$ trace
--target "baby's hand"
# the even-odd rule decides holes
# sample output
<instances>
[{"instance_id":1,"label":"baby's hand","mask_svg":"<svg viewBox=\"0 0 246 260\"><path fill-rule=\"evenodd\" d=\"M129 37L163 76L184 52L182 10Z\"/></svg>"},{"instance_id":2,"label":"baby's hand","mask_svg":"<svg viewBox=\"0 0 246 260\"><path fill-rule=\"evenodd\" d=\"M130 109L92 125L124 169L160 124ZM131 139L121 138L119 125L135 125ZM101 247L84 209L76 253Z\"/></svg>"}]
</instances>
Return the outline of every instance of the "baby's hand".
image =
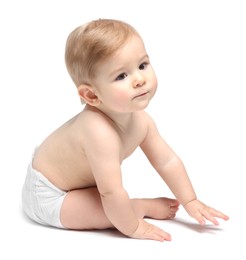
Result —
<instances>
[{"instance_id":1,"label":"baby's hand","mask_svg":"<svg viewBox=\"0 0 246 260\"><path fill-rule=\"evenodd\" d=\"M205 219L209 220L210 221L215 225L219 225L219 222L214 218L217 217L228 221L229 217L217 210L206 205L200 201L198 200L194 200L184 205L184 207L185 209L190 216L194 218L201 224L205 224Z\"/></svg>"},{"instance_id":2,"label":"baby's hand","mask_svg":"<svg viewBox=\"0 0 246 260\"><path fill-rule=\"evenodd\" d=\"M155 240L163 242L164 240L171 241L171 235L154 225L151 224L142 219L139 219L139 224L137 229L136 230L130 237L138 239L148 239Z\"/></svg>"}]
</instances>

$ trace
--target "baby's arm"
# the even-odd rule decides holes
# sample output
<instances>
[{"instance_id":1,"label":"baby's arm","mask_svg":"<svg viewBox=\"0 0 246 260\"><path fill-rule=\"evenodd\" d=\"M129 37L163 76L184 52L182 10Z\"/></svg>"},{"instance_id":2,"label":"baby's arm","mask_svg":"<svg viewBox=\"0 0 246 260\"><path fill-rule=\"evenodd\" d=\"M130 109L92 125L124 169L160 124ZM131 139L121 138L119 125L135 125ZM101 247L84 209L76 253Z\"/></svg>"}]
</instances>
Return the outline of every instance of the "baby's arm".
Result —
<instances>
[{"instance_id":1,"label":"baby's arm","mask_svg":"<svg viewBox=\"0 0 246 260\"><path fill-rule=\"evenodd\" d=\"M128 235L133 233L137 229L138 221L133 212L127 192L123 189L120 165L120 140L116 133L109 127L102 125L100 128L100 134L98 134L98 125L96 129L88 128L90 129L86 134L87 140L84 144L85 152L94 177L96 182L97 188L100 194L104 210L111 223L124 234Z\"/></svg>"},{"instance_id":2,"label":"baby's arm","mask_svg":"<svg viewBox=\"0 0 246 260\"><path fill-rule=\"evenodd\" d=\"M185 205L184 206L185 209L190 216L194 218L201 224L205 224L205 219L209 220L210 221L215 225L219 225L219 223L216 219L215 217L222 218L220 219L228 220L229 218L228 216L217 210L206 205L202 202L196 199L190 202Z\"/></svg>"},{"instance_id":3,"label":"baby's arm","mask_svg":"<svg viewBox=\"0 0 246 260\"><path fill-rule=\"evenodd\" d=\"M139 220L135 214L129 197L122 184L122 179L120 166L121 162L121 141L115 130L104 125L100 127L100 134L98 134L98 127L90 128L89 126L86 135L86 141L83 142L85 153L92 170L101 199L105 213L112 224L121 232L127 236L134 238L148 239L152 239L161 241L166 240L170 240L170 235L157 227L143 220Z\"/></svg>"},{"instance_id":4,"label":"baby's arm","mask_svg":"<svg viewBox=\"0 0 246 260\"><path fill-rule=\"evenodd\" d=\"M164 140L160 135L153 120L146 114L146 119L149 125L148 132L145 139L141 145L141 148L149 160L152 165L160 175L165 182L173 193L178 201L183 205L187 204L187 203L196 199L196 195L191 182L188 176L184 166L180 159L171 148Z\"/></svg>"},{"instance_id":5,"label":"baby's arm","mask_svg":"<svg viewBox=\"0 0 246 260\"><path fill-rule=\"evenodd\" d=\"M198 200L196 194L194 190L191 182L188 176L185 168L181 160L167 144L159 134L154 122L151 118L148 118L149 124L149 130L147 135L144 141L141 145L142 150L144 151L149 160L173 193L178 200L184 207L190 216L194 218L201 224L205 223L204 217L205 218L218 226L218 221L214 218L217 217L226 220L229 218L219 211L210 207L206 205L202 202Z\"/></svg>"}]
</instances>

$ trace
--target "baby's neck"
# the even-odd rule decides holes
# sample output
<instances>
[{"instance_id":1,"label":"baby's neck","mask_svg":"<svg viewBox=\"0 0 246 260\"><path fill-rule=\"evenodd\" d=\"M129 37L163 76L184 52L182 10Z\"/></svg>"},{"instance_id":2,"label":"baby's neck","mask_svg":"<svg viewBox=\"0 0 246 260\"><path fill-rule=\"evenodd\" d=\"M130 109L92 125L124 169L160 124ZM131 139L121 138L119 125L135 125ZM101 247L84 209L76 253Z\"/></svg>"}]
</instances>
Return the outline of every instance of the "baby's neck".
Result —
<instances>
[{"instance_id":1,"label":"baby's neck","mask_svg":"<svg viewBox=\"0 0 246 260\"><path fill-rule=\"evenodd\" d=\"M125 132L131 126L134 115L134 112L130 112L122 113L100 108L100 109L96 107L92 107L89 109L92 109L101 113L105 115L104 116L108 117L121 131Z\"/></svg>"}]
</instances>

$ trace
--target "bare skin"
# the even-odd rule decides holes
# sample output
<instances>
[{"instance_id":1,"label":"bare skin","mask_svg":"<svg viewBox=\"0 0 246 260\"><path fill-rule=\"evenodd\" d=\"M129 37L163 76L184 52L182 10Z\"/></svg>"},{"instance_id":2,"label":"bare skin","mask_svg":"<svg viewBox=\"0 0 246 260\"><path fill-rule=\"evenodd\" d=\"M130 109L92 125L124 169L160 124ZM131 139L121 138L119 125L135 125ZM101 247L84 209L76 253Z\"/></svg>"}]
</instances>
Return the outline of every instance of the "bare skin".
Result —
<instances>
[{"instance_id":1,"label":"bare skin","mask_svg":"<svg viewBox=\"0 0 246 260\"><path fill-rule=\"evenodd\" d=\"M79 139L72 145L72 149L70 148L71 142L70 137L70 131L75 139L75 129L80 127L76 125L84 124L84 117L88 118L86 113L90 113L95 110L90 108L86 108L83 112L67 122L48 137L39 147L35 154L33 161L33 167L41 172L60 189L67 190L68 192L61 208L61 222L63 226L69 229L81 230L94 229L100 229L115 228L107 216L102 204L102 196L95 185L95 179L90 169L87 165L86 160L81 160L84 156L79 149L80 146ZM130 237L137 238L152 239L160 241L171 240L171 235L157 227L142 219L145 217L164 220L174 218L180 204L176 199L162 198L154 199L130 199L131 208L139 223L140 223L134 234L129 235ZM123 146L125 155L123 159L129 156L129 151L134 151L139 141L139 138L143 139L146 131L143 123L140 116L142 115L138 113L134 117L135 123L129 124L137 129L132 133L135 141ZM67 158L77 158L79 163L70 164ZM51 166L54 165L56 160L60 163L54 168ZM56 144L56 140L62 139L63 142ZM52 152L56 145L58 147L56 152ZM100 114L105 120L104 115ZM58 151L67 151L62 153ZM109 120L106 117L106 122ZM83 176L80 175L83 171Z\"/></svg>"},{"instance_id":2,"label":"bare skin","mask_svg":"<svg viewBox=\"0 0 246 260\"><path fill-rule=\"evenodd\" d=\"M181 160L160 135L153 120L144 110L156 92L157 82L154 71L151 65L143 43L139 36L134 36L117 52L98 67L96 73L96 77L78 87L78 95L85 100L87 104L81 112L47 137L37 150L33 160L33 167L49 179L55 186L68 192L61 209L60 219L64 227L71 229L101 229L114 227L128 237L142 239L151 239L160 241L171 240L170 234L143 219L145 217L157 219L170 219L174 218L180 203L186 209L187 213L201 224L204 224L206 219L217 225L217 217L225 220L229 218L219 211L208 206L197 199L194 189ZM130 199L127 192L123 186L122 180L121 163L135 151L136 147L140 147L156 171L174 194L176 200L166 198L146 199Z\"/></svg>"},{"instance_id":3,"label":"bare skin","mask_svg":"<svg viewBox=\"0 0 246 260\"><path fill-rule=\"evenodd\" d=\"M61 212L61 221L64 226L69 229L81 230L90 229L101 229L114 228L114 227L107 217L103 209L99 192L98 192L97 188L89 188L87 189L77 190L69 192L68 193L64 201ZM176 199L162 198L155 198L153 199L131 199L132 207L135 213L137 218L142 220L144 217L162 220L172 219L176 216L180 203ZM171 235L164 231L165 240L171 240ZM155 227L149 223L149 227L154 229ZM161 238L156 240L164 241Z\"/></svg>"}]
</instances>

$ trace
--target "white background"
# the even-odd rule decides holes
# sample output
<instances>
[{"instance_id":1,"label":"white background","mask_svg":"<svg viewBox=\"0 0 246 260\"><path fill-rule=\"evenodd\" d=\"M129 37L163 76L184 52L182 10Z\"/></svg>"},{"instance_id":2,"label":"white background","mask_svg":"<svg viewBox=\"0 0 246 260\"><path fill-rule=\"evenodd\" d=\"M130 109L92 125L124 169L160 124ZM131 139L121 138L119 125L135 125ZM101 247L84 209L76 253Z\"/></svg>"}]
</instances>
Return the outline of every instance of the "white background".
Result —
<instances>
[{"instance_id":1,"label":"white background","mask_svg":"<svg viewBox=\"0 0 246 260\"><path fill-rule=\"evenodd\" d=\"M93 0L85 1L65 0L21 1L14 0L0 1L0 118L1 122L0 143L0 155L1 193L0 200L1 246L0 259L13 259L17 257L21 259L155 259L224 259L246 259L245 247L245 220L246 126L245 122L246 106L245 98L246 78L246 10L245 1L232 0L180 1L107 1ZM111 18L120 19L130 23L139 31L144 40L159 81L159 87L156 95L147 110L154 118L161 134L183 160L199 198L204 202L228 214L230 218L229 222L220 221L221 225L217 228L209 224L202 228L181 209L175 221L151 221L172 234L172 242L159 242L128 239L116 232L108 231L78 232L46 228L29 222L21 213L21 190L26 171L33 149L53 130L82 109L74 86L66 70L64 60L64 49L67 36L76 27L91 20L99 18ZM155 173L141 152L137 150L123 165L124 179L125 185L131 197L173 196Z\"/></svg>"}]
</instances>

